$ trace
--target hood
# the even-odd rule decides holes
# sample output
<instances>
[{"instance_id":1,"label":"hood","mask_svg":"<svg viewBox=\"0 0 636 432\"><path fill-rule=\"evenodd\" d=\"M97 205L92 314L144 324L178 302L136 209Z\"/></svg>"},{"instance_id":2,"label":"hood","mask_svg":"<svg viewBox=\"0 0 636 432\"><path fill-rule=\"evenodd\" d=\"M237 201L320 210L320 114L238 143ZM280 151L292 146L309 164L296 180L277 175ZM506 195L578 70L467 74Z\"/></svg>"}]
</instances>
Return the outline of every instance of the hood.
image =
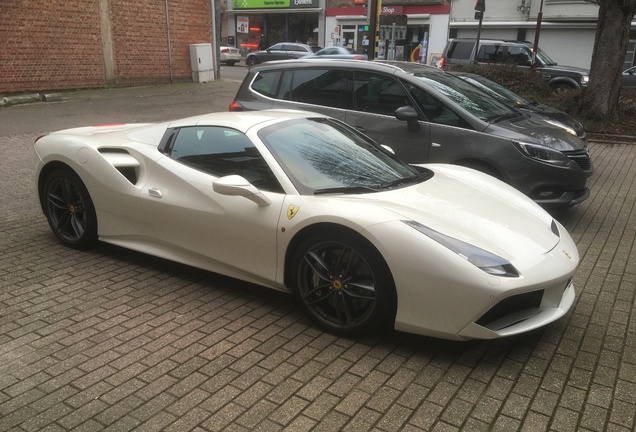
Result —
<instances>
[{"instance_id":1,"label":"hood","mask_svg":"<svg viewBox=\"0 0 636 432\"><path fill-rule=\"evenodd\" d=\"M509 119L504 119L491 123L483 132L506 137L512 139L525 142L542 145L559 151L568 152L581 150L586 147L585 142L578 137L568 132L564 129L546 122L542 116L531 114L533 113L526 112Z\"/></svg>"},{"instance_id":2,"label":"hood","mask_svg":"<svg viewBox=\"0 0 636 432\"><path fill-rule=\"evenodd\" d=\"M578 73L581 75L589 75L589 70L584 68L571 66L554 64L546 65L537 69L548 71L563 72L566 76L568 72L572 73L573 72Z\"/></svg>"},{"instance_id":3,"label":"hood","mask_svg":"<svg viewBox=\"0 0 636 432\"><path fill-rule=\"evenodd\" d=\"M553 120L561 123L569 127L575 131L578 137L585 137L586 133L582 124L567 113L546 105L537 103L526 105L518 109L524 112L526 112L538 114L550 120Z\"/></svg>"},{"instance_id":4,"label":"hood","mask_svg":"<svg viewBox=\"0 0 636 432\"><path fill-rule=\"evenodd\" d=\"M396 190L379 193L351 196L345 198L355 202L359 211L361 200L373 202L374 208L381 207L383 211L393 213L395 220L413 220L446 235L484 249L512 262L519 259L539 256L553 249L559 241L559 237L552 230L553 219L549 214L527 197L515 189L487 175L464 167L442 164L432 164L425 167L433 170L435 174L432 178L420 184Z\"/></svg>"}]
</instances>

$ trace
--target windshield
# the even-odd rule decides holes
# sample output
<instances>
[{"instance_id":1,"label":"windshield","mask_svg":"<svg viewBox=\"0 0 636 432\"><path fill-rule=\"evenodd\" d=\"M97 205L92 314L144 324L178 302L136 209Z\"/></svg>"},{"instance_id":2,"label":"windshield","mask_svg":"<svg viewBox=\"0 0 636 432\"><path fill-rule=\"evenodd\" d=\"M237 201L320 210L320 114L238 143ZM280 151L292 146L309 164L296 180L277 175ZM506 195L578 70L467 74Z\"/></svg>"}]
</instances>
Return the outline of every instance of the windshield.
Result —
<instances>
[{"instance_id":1,"label":"windshield","mask_svg":"<svg viewBox=\"0 0 636 432\"><path fill-rule=\"evenodd\" d=\"M548 56L545 52L538 48L538 52L536 57L539 63L541 63L544 65L557 65L557 63Z\"/></svg>"},{"instance_id":2,"label":"windshield","mask_svg":"<svg viewBox=\"0 0 636 432\"><path fill-rule=\"evenodd\" d=\"M495 82L480 76L474 75L462 76L463 79L480 88L507 105L512 106L529 105L531 102L514 93L507 88Z\"/></svg>"},{"instance_id":3,"label":"windshield","mask_svg":"<svg viewBox=\"0 0 636 432\"><path fill-rule=\"evenodd\" d=\"M446 73L442 74L438 73L432 74L416 73L415 76L450 99L462 108L477 117L485 121L492 121L499 118L516 116L516 112L504 104L496 100L491 96L469 83L461 79Z\"/></svg>"},{"instance_id":4,"label":"windshield","mask_svg":"<svg viewBox=\"0 0 636 432\"><path fill-rule=\"evenodd\" d=\"M261 139L301 194L336 193L365 193L420 182L428 178L414 168L399 160L367 137L338 121L326 118L303 118L278 123L262 129L258 134Z\"/></svg>"}]
</instances>

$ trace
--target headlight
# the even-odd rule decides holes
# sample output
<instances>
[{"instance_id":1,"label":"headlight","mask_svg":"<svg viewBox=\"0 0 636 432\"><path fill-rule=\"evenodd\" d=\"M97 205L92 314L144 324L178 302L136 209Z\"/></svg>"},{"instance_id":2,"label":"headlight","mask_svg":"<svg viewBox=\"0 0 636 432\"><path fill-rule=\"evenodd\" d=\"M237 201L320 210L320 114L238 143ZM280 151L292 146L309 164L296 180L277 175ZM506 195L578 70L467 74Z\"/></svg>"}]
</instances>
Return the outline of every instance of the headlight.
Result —
<instances>
[{"instance_id":1,"label":"headlight","mask_svg":"<svg viewBox=\"0 0 636 432\"><path fill-rule=\"evenodd\" d=\"M581 84L583 85L587 85L589 81L589 76L587 75L585 75L581 77Z\"/></svg>"},{"instance_id":2,"label":"headlight","mask_svg":"<svg viewBox=\"0 0 636 432\"><path fill-rule=\"evenodd\" d=\"M520 142L515 142L516 147L526 156L547 163L560 166L568 166L570 161L569 158L562 153L544 146Z\"/></svg>"},{"instance_id":3,"label":"headlight","mask_svg":"<svg viewBox=\"0 0 636 432\"><path fill-rule=\"evenodd\" d=\"M405 220L403 222L444 246L488 274L500 277L519 277L519 273L509 261L496 255L475 246L454 238L445 235L415 221Z\"/></svg>"}]
</instances>

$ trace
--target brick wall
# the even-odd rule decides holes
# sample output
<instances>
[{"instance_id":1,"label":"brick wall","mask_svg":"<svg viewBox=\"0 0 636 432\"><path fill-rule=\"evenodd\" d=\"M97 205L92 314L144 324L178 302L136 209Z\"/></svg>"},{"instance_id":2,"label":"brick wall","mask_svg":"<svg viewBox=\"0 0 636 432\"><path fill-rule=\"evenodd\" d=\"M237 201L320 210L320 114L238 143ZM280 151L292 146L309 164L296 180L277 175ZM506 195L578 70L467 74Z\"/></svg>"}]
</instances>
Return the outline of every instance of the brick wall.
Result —
<instances>
[{"instance_id":1,"label":"brick wall","mask_svg":"<svg viewBox=\"0 0 636 432\"><path fill-rule=\"evenodd\" d=\"M110 12L106 17L106 24L110 30L113 54L114 80L107 82L98 0L0 0L0 93L107 87L112 84L127 85L170 82L170 76L165 0L102 0ZM172 68L172 81L191 81L189 43L211 43L210 0L168 0L169 9Z\"/></svg>"}]
</instances>

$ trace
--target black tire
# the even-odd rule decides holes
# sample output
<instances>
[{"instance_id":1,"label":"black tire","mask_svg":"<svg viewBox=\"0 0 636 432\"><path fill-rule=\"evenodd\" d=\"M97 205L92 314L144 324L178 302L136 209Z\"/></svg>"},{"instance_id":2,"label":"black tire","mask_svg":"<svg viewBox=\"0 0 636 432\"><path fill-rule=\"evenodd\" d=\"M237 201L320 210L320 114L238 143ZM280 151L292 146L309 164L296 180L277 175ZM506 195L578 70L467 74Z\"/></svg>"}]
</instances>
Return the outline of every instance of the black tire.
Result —
<instances>
[{"instance_id":1,"label":"black tire","mask_svg":"<svg viewBox=\"0 0 636 432\"><path fill-rule=\"evenodd\" d=\"M249 66L253 66L257 64L258 62L257 58L255 56L251 56L246 58L246 65Z\"/></svg>"},{"instance_id":2,"label":"black tire","mask_svg":"<svg viewBox=\"0 0 636 432\"><path fill-rule=\"evenodd\" d=\"M231 61L227 61L226 64L228 66L232 66L237 62Z\"/></svg>"},{"instance_id":3,"label":"black tire","mask_svg":"<svg viewBox=\"0 0 636 432\"><path fill-rule=\"evenodd\" d=\"M78 249L84 249L93 246L97 240L97 219L94 206L86 187L77 174L70 170L62 169L57 169L47 176L43 185L41 198L43 209L52 231L61 242L67 246Z\"/></svg>"},{"instance_id":4,"label":"black tire","mask_svg":"<svg viewBox=\"0 0 636 432\"><path fill-rule=\"evenodd\" d=\"M392 326L395 318L396 302L395 286L389 270L382 256L369 242L355 234L344 230L326 234L322 233L310 236L301 243L292 262L293 276L293 291L301 306L316 323L328 332L347 337L357 337Z\"/></svg>"}]
</instances>

